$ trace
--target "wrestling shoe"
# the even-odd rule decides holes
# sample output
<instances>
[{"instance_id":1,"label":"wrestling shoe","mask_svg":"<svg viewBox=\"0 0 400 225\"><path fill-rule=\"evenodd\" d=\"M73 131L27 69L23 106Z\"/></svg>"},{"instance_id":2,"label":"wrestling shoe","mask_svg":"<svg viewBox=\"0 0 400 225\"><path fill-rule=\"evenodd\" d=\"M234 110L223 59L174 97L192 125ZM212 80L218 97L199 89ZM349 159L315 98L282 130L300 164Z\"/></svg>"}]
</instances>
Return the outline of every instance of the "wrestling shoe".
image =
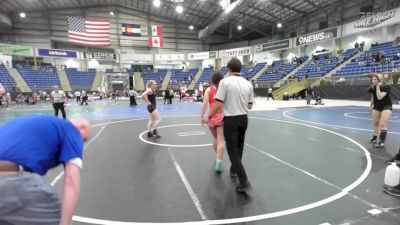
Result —
<instances>
[{"instance_id":1,"label":"wrestling shoe","mask_svg":"<svg viewBox=\"0 0 400 225\"><path fill-rule=\"evenodd\" d=\"M376 143L374 146L377 148L384 148L385 145L384 142L378 142L380 143Z\"/></svg>"},{"instance_id":2,"label":"wrestling shoe","mask_svg":"<svg viewBox=\"0 0 400 225\"><path fill-rule=\"evenodd\" d=\"M153 137L156 138L160 138L162 137L158 134L157 130L154 130L153 133Z\"/></svg>"},{"instance_id":3,"label":"wrestling shoe","mask_svg":"<svg viewBox=\"0 0 400 225\"><path fill-rule=\"evenodd\" d=\"M222 162L216 161L214 169L217 174L220 174L222 171Z\"/></svg>"}]
</instances>

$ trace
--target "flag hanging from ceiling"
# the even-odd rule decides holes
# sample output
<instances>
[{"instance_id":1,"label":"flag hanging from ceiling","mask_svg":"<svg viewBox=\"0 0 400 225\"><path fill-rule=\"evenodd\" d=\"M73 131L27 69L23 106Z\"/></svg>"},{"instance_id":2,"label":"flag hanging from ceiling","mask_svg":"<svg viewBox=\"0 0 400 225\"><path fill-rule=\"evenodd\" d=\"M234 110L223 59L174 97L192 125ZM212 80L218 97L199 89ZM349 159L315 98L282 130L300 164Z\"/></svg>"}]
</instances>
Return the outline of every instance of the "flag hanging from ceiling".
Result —
<instances>
[{"instance_id":1,"label":"flag hanging from ceiling","mask_svg":"<svg viewBox=\"0 0 400 225\"><path fill-rule=\"evenodd\" d=\"M156 36L158 37L163 36L162 33L162 26L156 25L150 25L152 26L148 26L148 34L149 38L151 36Z\"/></svg>"},{"instance_id":2,"label":"flag hanging from ceiling","mask_svg":"<svg viewBox=\"0 0 400 225\"><path fill-rule=\"evenodd\" d=\"M90 46L110 46L110 20L103 20L85 19L78 17L68 17L68 37L70 42L83 45Z\"/></svg>"},{"instance_id":3,"label":"flag hanging from ceiling","mask_svg":"<svg viewBox=\"0 0 400 225\"><path fill-rule=\"evenodd\" d=\"M132 24L122 23L122 35L125 36L141 37L141 28L140 24Z\"/></svg>"},{"instance_id":4,"label":"flag hanging from ceiling","mask_svg":"<svg viewBox=\"0 0 400 225\"><path fill-rule=\"evenodd\" d=\"M149 47L160 48L164 47L163 46L163 37L149 37Z\"/></svg>"}]
</instances>

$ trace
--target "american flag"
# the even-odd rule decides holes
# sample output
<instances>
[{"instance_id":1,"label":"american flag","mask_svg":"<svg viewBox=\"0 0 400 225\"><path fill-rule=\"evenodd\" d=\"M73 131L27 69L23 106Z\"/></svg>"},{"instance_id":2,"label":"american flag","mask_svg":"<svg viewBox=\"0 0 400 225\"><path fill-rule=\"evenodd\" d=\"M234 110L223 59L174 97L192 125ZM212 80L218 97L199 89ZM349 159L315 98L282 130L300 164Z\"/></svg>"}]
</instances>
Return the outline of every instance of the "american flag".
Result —
<instances>
[{"instance_id":1,"label":"american flag","mask_svg":"<svg viewBox=\"0 0 400 225\"><path fill-rule=\"evenodd\" d=\"M68 17L68 33L69 41L75 43L90 46L110 46L110 20L103 20L85 19L77 17Z\"/></svg>"}]
</instances>

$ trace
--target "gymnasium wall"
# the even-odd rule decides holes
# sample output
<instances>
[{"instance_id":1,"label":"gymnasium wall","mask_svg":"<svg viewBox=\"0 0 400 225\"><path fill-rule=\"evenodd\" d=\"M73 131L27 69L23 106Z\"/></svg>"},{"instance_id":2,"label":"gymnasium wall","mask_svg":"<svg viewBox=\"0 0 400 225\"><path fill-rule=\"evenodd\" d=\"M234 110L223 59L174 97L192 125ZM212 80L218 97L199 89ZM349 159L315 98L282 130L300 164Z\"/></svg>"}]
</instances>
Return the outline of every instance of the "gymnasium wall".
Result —
<instances>
[{"instance_id":1,"label":"gymnasium wall","mask_svg":"<svg viewBox=\"0 0 400 225\"><path fill-rule=\"evenodd\" d=\"M314 88L315 95L319 95L323 98L330 99L357 100L363 100L368 101L371 99L371 95L368 93L369 85L355 85L353 86L319 86ZM393 101L398 102L400 99L400 85L391 85L391 89L392 93L391 96Z\"/></svg>"},{"instance_id":2,"label":"gymnasium wall","mask_svg":"<svg viewBox=\"0 0 400 225\"><path fill-rule=\"evenodd\" d=\"M160 49L153 49L154 53L187 52L194 52L208 50L209 47L198 39L196 30L189 30L187 25L177 25L175 22L151 16L149 18L146 14L131 10L125 9L120 9L120 13L115 12L115 17L110 17L109 12L115 10L112 8L103 8L64 10L54 10L47 12L27 12L27 18L14 17L13 20L14 25L12 29L8 30L2 30L1 42L8 42L40 48L56 48L63 49L84 50L84 47L75 46L68 43L67 34L67 16L77 16L89 18L106 19L110 19L111 44L113 49L118 48L118 30L121 23L132 23L141 25L142 37L127 37L119 35L121 49L144 50L149 54L147 30L147 25L163 25L164 48Z\"/></svg>"}]
</instances>

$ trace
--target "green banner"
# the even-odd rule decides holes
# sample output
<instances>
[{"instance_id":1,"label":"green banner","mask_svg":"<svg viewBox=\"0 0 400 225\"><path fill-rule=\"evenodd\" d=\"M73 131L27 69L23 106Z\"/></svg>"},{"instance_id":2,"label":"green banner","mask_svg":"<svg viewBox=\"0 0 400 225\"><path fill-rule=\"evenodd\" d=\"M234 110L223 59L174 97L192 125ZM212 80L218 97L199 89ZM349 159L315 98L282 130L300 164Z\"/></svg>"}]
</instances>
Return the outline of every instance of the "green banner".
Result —
<instances>
[{"instance_id":1,"label":"green banner","mask_svg":"<svg viewBox=\"0 0 400 225\"><path fill-rule=\"evenodd\" d=\"M285 40L284 40L273 42L262 44L256 45L255 49L256 53L258 53L268 51L283 49L289 48L289 39Z\"/></svg>"},{"instance_id":2,"label":"green banner","mask_svg":"<svg viewBox=\"0 0 400 225\"><path fill-rule=\"evenodd\" d=\"M210 52L209 53L209 59L213 59L217 58L217 52L216 51L212 51Z\"/></svg>"},{"instance_id":3,"label":"green banner","mask_svg":"<svg viewBox=\"0 0 400 225\"><path fill-rule=\"evenodd\" d=\"M0 43L0 53L7 55L12 55L29 56L33 56L33 49L30 47L15 45Z\"/></svg>"}]
</instances>

